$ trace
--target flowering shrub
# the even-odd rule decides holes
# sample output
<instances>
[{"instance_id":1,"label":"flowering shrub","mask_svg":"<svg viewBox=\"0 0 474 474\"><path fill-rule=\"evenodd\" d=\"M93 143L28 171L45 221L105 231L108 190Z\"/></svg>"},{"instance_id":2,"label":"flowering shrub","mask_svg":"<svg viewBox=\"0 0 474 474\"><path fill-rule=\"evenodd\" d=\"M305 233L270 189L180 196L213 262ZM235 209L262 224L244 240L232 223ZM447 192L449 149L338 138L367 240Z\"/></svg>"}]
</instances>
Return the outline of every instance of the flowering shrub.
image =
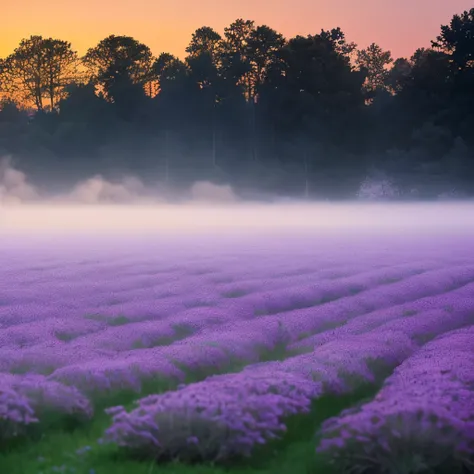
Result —
<instances>
[{"instance_id":1,"label":"flowering shrub","mask_svg":"<svg viewBox=\"0 0 474 474\"><path fill-rule=\"evenodd\" d=\"M64 385L58 382L47 380L43 377L39 376L29 376L20 378L12 383L12 387L19 393L27 398L40 422L43 414L49 413L53 412L58 415L71 415L80 419L90 419L93 414L93 409L89 401L77 388Z\"/></svg>"},{"instance_id":2,"label":"flowering shrub","mask_svg":"<svg viewBox=\"0 0 474 474\"><path fill-rule=\"evenodd\" d=\"M39 420L34 416L34 412L27 398L19 394L10 388L2 387L0 389L0 440L11 438L23 434L26 428L29 424L37 422Z\"/></svg>"},{"instance_id":3,"label":"flowering shrub","mask_svg":"<svg viewBox=\"0 0 474 474\"><path fill-rule=\"evenodd\" d=\"M342 419L329 421L323 425L324 438L319 445L318 451L329 454L331 464L335 465L339 473L368 472L376 472L382 474L402 473L406 474L425 473L448 463L467 462L466 450L472 450L473 439L470 435L470 444L466 444L468 432L466 425L446 410L432 405L429 399L409 403L366 405L359 413L342 415ZM471 407L474 400L471 393L470 401ZM470 431L474 427L471 422Z\"/></svg>"},{"instance_id":4,"label":"flowering shrub","mask_svg":"<svg viewBox=\"0 0 474 474\"><path fill-rule=\"evenodd\" d=\"M113 415L113 424L106 430L104 439L137 453L159 459L167 459L221 461L237 456L249 456L254 446L276 437L286 429L282 421L285 416L308 411L311 400L319 395L319 386L295 375L284 373L270 372L257 377L242 373L213 377L205 381L185 386L178 390L151 396L139 400L137 408L128 414L121 406L106 410Z\"/></svg>"},{"instance_id":5,"label":"flowering shrub","mask_svg":"<svg viewBox=\"0 0 474 474\"><path fill-rule=\"evenodd\" d=\"M56 416L69 415L81 420L90 419L93 414L93 410L88 399L75 388L62 385L58 382L48 381L44 377L35 375L20 376L7 374L0 374L0 438L7 438L16 436L25 433L27 425L45 420L51 413Z\"/></svg>"},{"instance_id":6,"label":"flowering shrub","mask_svg":"<svg viewBox=\"0 0 474 474\"><path fill-rule=\"evenodd\" d=\"M401 364L386 381L382 389L373 401L355 409L346 410L337 417L326 421L321 428L322 439L317 451L328 454L340 473L367 472L412 474L431 470L447 464L453 469L455 464L474 467L474 359L474 326L451 332L431 342Z\"/></svg>"}]
</instances>

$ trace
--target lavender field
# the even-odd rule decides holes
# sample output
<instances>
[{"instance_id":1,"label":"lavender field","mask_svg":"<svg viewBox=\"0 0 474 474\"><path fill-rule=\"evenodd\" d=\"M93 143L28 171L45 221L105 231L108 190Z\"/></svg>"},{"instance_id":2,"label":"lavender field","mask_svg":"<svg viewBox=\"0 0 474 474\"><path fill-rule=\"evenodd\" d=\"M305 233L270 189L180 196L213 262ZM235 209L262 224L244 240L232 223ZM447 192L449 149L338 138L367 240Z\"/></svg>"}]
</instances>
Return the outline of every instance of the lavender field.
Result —
<instances>
[{"instance_id":1,"label":"lavender field","mask_svg":"<svg viewBox=\"0 0 474 474\"><path fill-rule=\"evenodd\" d=\"M56 472L83 474L215 473L232 472L375 474L456 473L474 472L474 245L473 235L289 235L157 237L16 239L3 236L0 260L0 474L51 474Z\"/></svg>"}]
</instances>

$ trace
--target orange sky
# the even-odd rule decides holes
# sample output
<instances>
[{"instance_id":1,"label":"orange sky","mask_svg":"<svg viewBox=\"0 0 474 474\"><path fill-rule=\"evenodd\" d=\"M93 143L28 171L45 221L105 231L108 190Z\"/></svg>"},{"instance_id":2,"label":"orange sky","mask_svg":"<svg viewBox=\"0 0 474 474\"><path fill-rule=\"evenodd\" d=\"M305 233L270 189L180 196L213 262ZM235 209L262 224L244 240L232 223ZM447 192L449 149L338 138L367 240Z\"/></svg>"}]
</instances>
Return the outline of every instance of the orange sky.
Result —
<instances>
[{"instance_id":1,"label":"orange sky","mask_svg":"<svg viewBox=\"0 0 474 474\"><path fill-rule=\"evenodd\" d=\"M109 34L130 35L150 46L155 55L165 51L182 57L193 31L200 26L211 26L221 33L224 27L237 18L252 19L258 24L266 24L276 29L288 37L298 34L318 33L321 28L327 29L340 26L350 41L354 41L362 48L374 41L385 49L391 50L394 57L411 55L417 47L429 46L429 41L439 33L441 24L448 24L453 14L473 8L473 0L235 0L220 1L212 0L114 0L3 0L0 9L2 24L0 30L0 58L12 52L22 38L35 34L71 41L74 48L81 54Z\"/></svg>"}]
</instances>

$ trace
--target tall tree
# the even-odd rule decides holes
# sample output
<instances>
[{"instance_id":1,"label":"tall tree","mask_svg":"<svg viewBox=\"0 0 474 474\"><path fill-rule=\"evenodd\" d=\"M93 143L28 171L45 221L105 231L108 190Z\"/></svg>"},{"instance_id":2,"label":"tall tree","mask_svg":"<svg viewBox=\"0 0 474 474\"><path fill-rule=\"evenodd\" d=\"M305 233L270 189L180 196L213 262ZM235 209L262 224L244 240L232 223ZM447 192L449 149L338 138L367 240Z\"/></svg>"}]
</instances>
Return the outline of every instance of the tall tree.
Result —
<instances>
[{"instance_id":1,"label":"tall tree","mask_svg":"<svg viewBox=\"0 0 474 474\"><path fill-rule=\"evenodd\" d=\"M250 67L250 72L249 95L252 97L258 93L267 73L267 68L277 60L278 54L285 44L284 36L273 29L265 25L261 25L252 30L249 35L247 47L247 57Z\"/></svg>"},{"instance_id":2,"label":"tall tree","mask_svg":"<svg viewBox=\"0 0 474 474\"><path fill-rule=\"evenodd\" d=\"M249 20L237 19L224 29L224 37L221 43L221 66L224 74L229 80L233 80L235 86L238 84L242 86L247 97L249 97L251 88L251 73L252 67L248 55L248 46L251 34L255 28L254 21Z\"/></svg>"},{"instance_id":3,"label":"tall tree","mask_svg":"<svg viewBox=\"0 0 474 474\"><path fill-rule=\"evenodd\" d=\"M199 56L203 54L208 54L213 61L218 52L221 39L220 34L210 27L206 26L197 29L193 34L190 42L186 49L186 51L191 58Z\"/></svg>"},{"instance_id":4,"label":"tall tree","mask_svg":"<svg viewBox=\"0 0 474 474\"><path fill-rule=\"evenodd\" d=\"M153 68L154 58L149 47L133 38L129 36L119 36L111 35L99 42L97 46L89 49L83 59L83 63L88 70L91 78L104 91L105 95L108 99L113 101L118 98L113 95L117 93L117 89L113 90L113 86L119 83L131 85L138 85L145 88L148 83L153 80ZM121 92L124 92L123 87Z\"/></svg>"},{"instance_id":5,"label":"tall tree","mask_svg":"<svg viewBox=\"0 0 474 474\"><path fill-rule=\"evenodd\" d=\"M160 90L161 93L170 91L171 90L176 90L183 87L185 80L188 75L188 68L186 64L175 56L169 53L161 53L153 64L154 74L158 81Z\"/></svg>"},{"instance_id":6,"label":"tall tree","mask_svg":"<svg viewBox=\"0 0 474 474\"><path fill-rule=\"evenodd\" d=\"M224 46L225 50L239 53L245 56L246 48L252 32L255 28L254 21L249 20L237 19L230 25L224 29Z\"/></svg>"},{"instance_id":7,"label":"tall tree","mask_svg":"<svg viewBox=\"0 0 474 474\"><path fill-rule=\"evenodd\" d=\"M328 30L321 30L319 37L323 40L331 43L335 51L342 56L346 57L350 60L357 49L356 43L347 41L345 34L339 27Z\"/></svg>"},{"instance_id":8,"label":"tall tree","mask_svg":"<svg viewBox=\"0 0 474 474\"><path fill-rule=\"evenodd\" d=\"M65 97L66 89L69 84L78 80L78 60L77 53L71 49L71 44L65 41L49 38L45 39L41 36L32 36L27 39L23 39L13 53L4 60L1 71L3 87L9 96L14 97L24 102L34 104L37 110L44 110L44 99L48 99L50 108L54 109L59 101Z\"/></svg>"},{"instance_id":9,"label":"tall tree","mask_svg":"<svg viewBox=\"0 0 474 474\"><path fill-rule=\"evenodd\" d=\"M51 109L54 109L59 102L67 95L67 87L74 82L80 82L78 71L79 60L76 52L71 49L71 44L67 42L49 38L44 40L43 45L45 58L46 80L45 78L44 94L49 100Z\"/></svg>"},{"instance_id":10,"label":"tall tree","mask_svg":"<svg viewBox=\"0 0 474 474\"><path fill-rule=\"evenodd\" d=\"M189 68L187 64L170 53L161 53L157 58L153 66L155 75L159 85L159 91L154 101L157 111L155 115L160 127L167 133L171 131L183 130L189 124L189 112L191 100L191 96L194 91L193 85L189 76Z\"/></svg>"},{"instance_id":11,"label":"tall tree","mask_svg":"<svg viewBox=\"0 0 474 474\"><path fill-rule=\"evenodd\" d=\"M389 90L393 93L398 93L402 91L409 83L411 76L413 64L406 58L397 58L394 62L387 75L386 83Z\"/></svg>"},{"instance_id":12,"label":"tall tree","mask_svg":"<svg viewBox=\"0 0 474 474\"><path fill-rule=\"evenodd\" d=\"M351 66L348 55L340 51L337 44L328 32L321 31L322 34L292 37L279 54L280 59L269 68L262 92L262 104L267 110L268 121L273 123L277 131L285 134L306 133L316 139L327 140L337 132L340 136L347 131L341 126L345 121L354 119L353 115L363 104L361 86L365 76Z\"/></svg>"},{"instance_id":13,"label":"tall tree","mask_svg":"<svg viewBox=\"0 0 474 474\"><path fill-rule=\"evenodd\" d=\"M432 46L437 49L449 54L453 64L454 71L463 71L468 68L474 68L474 7L468 11L464 11L462 14L453 16L449 25L442 25L440 35L432 42Z\"/></svg>"},{"instance_id":14,"label":"tall tree","mask_svg":"<svg viewBox=\"0 0 474 474\"><path fill-rule=\"evenodd\" d=\"M474 53L474 7L469 10L453 16L449 24L441 26L441 32L432 44L436 51L448 57L450 68L447 79L450 84L450 93L445 115L451 131L457 136L461 137L470 143L474 143L472 131L474 127Z\"/></svg>"},{"instance_id":15,"label":"tall tree","mask_svg":"<svg viewBox=\"0 0 474 474\"><path fill-rule=\"evenodd\" d=\"M227 70L232 72L237 81L243 85L247 99L253 99L264 79L267 67L274 61L278 52L285 44L285 40L282 35L266 25L256 26L254 22L249 20L238 19L229 26L224 29L224 38L221 49L223 60L223 67Z\"/></svg>"},{"instance_id":16,"label":"tall tree","mask_svg":"<svg viewBox=\"0 0 474 474\"><path fill-rule=\"evenodd\" d=\"M389 72L387 66L393 62L393 59L390 51L384 51L379 45L372 43L371 45L364 49L357 51L356 64L366 72L366 79L364 84L364 88L367 94L367 99L372 99L377 92L387 88L387 80L389 76Z\"/></svg>"},{"instance_id":17,"label":"tall tree","mask_svg":"<svg viewBox=\"0 0 474 474\"><path fill-rule=\"evenodd\" d=\"M449 97L451 87L450 68L449 56L442 52L431 49L419 48L413 55L411 59L412 66L411 79L409 86L405 88L411 101L421 102L422 100L428 108L433 111L445 104Z\"/></svg>"},{"instance_id":18,"label":"tall tree","mask_svg":"<svg viewBox=\"0 0 474 474\"><path fill-rule=\"evenodd\" d=\"M194 99L202 101L201 106L205 108L209 106L214 107L218 94L219 82L221 79L219 72L219 59L221 36L210 27L204 26L196 30L193 34L190 43L186 49L188 54L185 61L188 68L188 76L191 82L198 86L200 93L195 95Z\"/></svg>"}]
</instances>

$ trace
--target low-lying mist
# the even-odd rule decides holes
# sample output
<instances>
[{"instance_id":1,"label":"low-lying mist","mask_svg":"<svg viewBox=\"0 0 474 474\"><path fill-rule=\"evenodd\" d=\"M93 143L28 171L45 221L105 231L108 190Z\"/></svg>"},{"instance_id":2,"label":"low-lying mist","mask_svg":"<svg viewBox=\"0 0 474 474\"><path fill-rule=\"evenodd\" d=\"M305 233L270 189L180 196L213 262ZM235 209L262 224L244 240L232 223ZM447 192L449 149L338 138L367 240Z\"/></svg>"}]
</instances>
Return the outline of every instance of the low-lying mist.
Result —
<instances>
[{"instance_id":1,"label":"low-lying mist","mask_svg":"<svg viewBox=\"0 0 474 474\"><path fill-rule=\"evenodd\" d=\"M418 202L363 202L356 200L352 202L338 203L276 198L270 202L252 201L242 198L228 185L219 185L204 181L196 182L177 200L165 186L147 187L138 177L128 176L117 182L111 182L98 175L77 183L69 192L53 195L29 182L27 175L14 167L9 159L0 161L0 233L25 233L29 234L66 232L83 233L110 232L131 233L155 231L176 231L188 234L195 231L210 232L252 230L275 232L302 230L347 233L387 231L394 233L431 232L462 232L474 230L474 203L466 201L457 201L426 203Z\"/></svg>"}]
</instances>

